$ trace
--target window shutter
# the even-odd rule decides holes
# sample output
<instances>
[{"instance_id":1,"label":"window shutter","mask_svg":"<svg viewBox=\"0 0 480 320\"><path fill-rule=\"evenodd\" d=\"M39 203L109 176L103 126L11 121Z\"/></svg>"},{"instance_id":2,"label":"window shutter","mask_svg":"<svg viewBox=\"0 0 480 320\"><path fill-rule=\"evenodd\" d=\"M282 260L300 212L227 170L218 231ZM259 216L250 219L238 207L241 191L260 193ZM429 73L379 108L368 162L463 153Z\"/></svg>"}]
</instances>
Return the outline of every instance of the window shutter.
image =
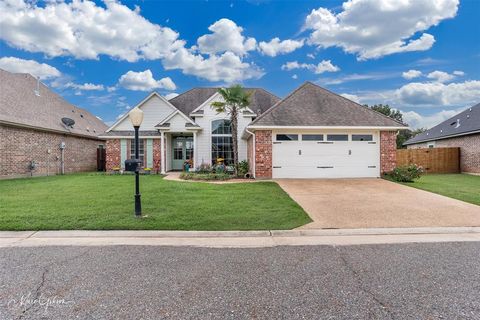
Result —
<instances>
[{"instance_id":1,"label":"window shutter","mask_svg":"<svg viewBox=\"0 0 480 320\"><path fill-rule=\"evenodd\" d=\"M120 151L121 157L120 162L120 166L123 170L125 167L125 161L127 158L127 139L121 139L120 142Z\"/></svg>"},{"instance_id":2,"label":"window shutter","mask_svg":"<svg viewBox=\"0 0 480 320\"><path fill-rule=\"evenodd\" d=\"M147 139L146 142L146 167L151 168L153 167L153 140L151 139Z\"/></svg>"}]
</instances>

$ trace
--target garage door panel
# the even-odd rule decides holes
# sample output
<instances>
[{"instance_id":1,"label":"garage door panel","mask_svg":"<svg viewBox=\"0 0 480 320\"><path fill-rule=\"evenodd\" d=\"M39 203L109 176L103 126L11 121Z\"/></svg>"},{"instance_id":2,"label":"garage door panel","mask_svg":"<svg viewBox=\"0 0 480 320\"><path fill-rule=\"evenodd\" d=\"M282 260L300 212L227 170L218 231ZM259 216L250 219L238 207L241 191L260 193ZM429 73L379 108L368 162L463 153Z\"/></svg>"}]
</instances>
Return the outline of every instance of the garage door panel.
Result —
<instances>
[{"instance_id":1,"label":"garage door panel","mask_svg":"<svg viewBox=\"0 0 480 320\"><path fill-rule=\"evenodd\" d=\"M332 143L319 143L315 141L288 141L273 144L273 178L338 178L361 177L379 177L379 148L378 144L364 141L336 141Z\"/></svg>"}]
</instances>

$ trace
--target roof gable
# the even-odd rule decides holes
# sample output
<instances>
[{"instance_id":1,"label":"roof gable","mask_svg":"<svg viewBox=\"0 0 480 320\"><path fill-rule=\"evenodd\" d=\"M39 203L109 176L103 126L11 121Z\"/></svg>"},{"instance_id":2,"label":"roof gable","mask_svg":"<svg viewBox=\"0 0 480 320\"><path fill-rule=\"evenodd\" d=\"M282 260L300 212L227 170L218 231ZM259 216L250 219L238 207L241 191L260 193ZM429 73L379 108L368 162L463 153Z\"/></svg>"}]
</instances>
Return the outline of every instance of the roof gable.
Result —
<instances>
[{"instance_id":1,"label":"roof gable","mask_svg":"<svg viewBox=\"0 0 480 320\"><path fill-rule=\"evenodd\" d=\"M318 86L310 82L306 82L286 97L277 103L255 120L252 124L254 126L330 126L375 127L393 127L391 128L407 127L405 125L371 109L354 102L346 98Z\"/></svg>"},{"instance_id":2,"label":"roof gable","mask_svg":"<svg viewBox=\"0 0 480 320\"><path fill-rule=\"evenodd\" d=\"M0 120L8 123L61 132L79 135L95 137L104 132L107 127L101 120L86 110L72 105L45 85L29 74L17 73L13 73L0 69ZM74 128L66 127L60 120L65 117L75 120ZM39 94L35 93L38 84Z\"/></svg>"},{"instance_id":3,"label":"roof gable","mask_svg":"<svg viewBox=\"0 0 480 320\"><path fill-rule=\"evenodd\" d=\"M141 126L141 130L155 130L155 126L161 121L174 112L178 111L178 109L162 96L156 92L153 92L150 94L138 104L133 108L140 108L144 113L144 119ZM134 130L129 120L127 111L123 116L112 125L106 132L115 131L130 130Z\"/></svg>"},{"instance_id":4,"label":"roof gable","mask_svg":"<svg viewBox=\"0 0 480 320\"><path fill-rule=\"evenodd\" d=\"M480 131L480 103L467 109L451 118L424 132L419 134L405 142L404 145L407 145L422 142L430 141L458 135L465 135L471 133Z\"/></svg>"}]
</instances>

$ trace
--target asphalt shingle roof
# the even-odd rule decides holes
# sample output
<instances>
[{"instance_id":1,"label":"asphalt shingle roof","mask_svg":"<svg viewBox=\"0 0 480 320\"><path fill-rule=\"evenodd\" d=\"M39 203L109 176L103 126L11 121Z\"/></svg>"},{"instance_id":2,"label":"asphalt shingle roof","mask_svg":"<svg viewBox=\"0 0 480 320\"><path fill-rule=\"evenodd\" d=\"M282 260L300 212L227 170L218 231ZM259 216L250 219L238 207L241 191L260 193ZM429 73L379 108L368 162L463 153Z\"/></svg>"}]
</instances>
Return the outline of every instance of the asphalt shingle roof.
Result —
<instances>
[{"instance_id":1,"label":"asphalt shingle roof","mask_svg":"<svg viewBox=\"0 0 480 320\"><path fill-rule=\"evenodd\" d=\"M25 125L39 128L86 136L96 137L104 132L108 128L103 122L86 110L74 106L52 91L43 83L39 82L39 96L35 92L37 85L37 79L29 74L13 73L0 69L0 120L14 124ZM60 120L65 117L70 118L76 122L73 128L67 128Z\"/></svg>"},{"instance_id":2,"label":"asphalt shingle roof","mask_svg":"<svg viewBox=\"0 0 480 320\"><path fill-rule=\"evenodd\" d=\"M189 116L189 114L213 95L217 92L219 88L193 88L169 100L172 104L186 115ZM246 92L251 92L250 109L257 113L263 113L280 100L280 99L262 88L245 88Z\"/></svg>"},{"instance_id":3,"label":"asphalt shingle roof","mask_svg":"<svg viewBox=\"0 0 480 320\"><path fill-rule=\"evenodd\" d=\"M113 131L105 132L101 134L102 137L117 136L121 137L126 136L134 136L134 131L122 130L116 130L118 131ZM153 130L146 130L144 131L140 130L139 132L139 136L160 136L160 132Z\"/></svg>"},{"instance_id":4,"label":"asphalt shingle roof","mask_svg":"<svg viewBox=\"0 0 480 320\"><path fill-rule=\"evenodd\" d=\"M480 103L471 107L434 127L424 132L417 135L403 144L408 145L423 142L431 141L458 135L465 135L471 132L476 132L480 131Z\"/></svg>"},{"instance_id":5,"label":"asphalt shingle roof","mask_svg":"<svg viewBox=\"0 0 480 320\"><path fill-rule=\"evenodd\" d=\"M251 125L260 126L341 126L404 127L405 125L386 116L318 86L310 82L306 82L286 97L256 119Z\"/></svg>"}]
</instances>

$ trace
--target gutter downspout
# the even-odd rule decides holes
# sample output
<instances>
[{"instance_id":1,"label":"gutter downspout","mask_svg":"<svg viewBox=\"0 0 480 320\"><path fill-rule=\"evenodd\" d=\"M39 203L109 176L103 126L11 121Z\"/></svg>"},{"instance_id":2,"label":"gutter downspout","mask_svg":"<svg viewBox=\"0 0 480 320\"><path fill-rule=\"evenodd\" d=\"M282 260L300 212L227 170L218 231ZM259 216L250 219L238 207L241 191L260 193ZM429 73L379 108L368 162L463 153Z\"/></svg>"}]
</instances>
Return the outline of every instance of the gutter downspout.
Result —
<instances>
[{"instance_id":1,"label":"gutter downspout","mask_svg":"<svg viewBox=\"0 0 480 320\"><path fill-rule=\"evenodd\" d=\"M252 154L253 162L252 166L253 168L252 173L254 180L256 177L256 173L255 175L256 169L255 171L256 163L256 154L255 152L256 148L256 144L255 133L248 130L248 128L245 128L245 131L252 136L253 136L253 149Z\"/></svg>"}]
</instances>

